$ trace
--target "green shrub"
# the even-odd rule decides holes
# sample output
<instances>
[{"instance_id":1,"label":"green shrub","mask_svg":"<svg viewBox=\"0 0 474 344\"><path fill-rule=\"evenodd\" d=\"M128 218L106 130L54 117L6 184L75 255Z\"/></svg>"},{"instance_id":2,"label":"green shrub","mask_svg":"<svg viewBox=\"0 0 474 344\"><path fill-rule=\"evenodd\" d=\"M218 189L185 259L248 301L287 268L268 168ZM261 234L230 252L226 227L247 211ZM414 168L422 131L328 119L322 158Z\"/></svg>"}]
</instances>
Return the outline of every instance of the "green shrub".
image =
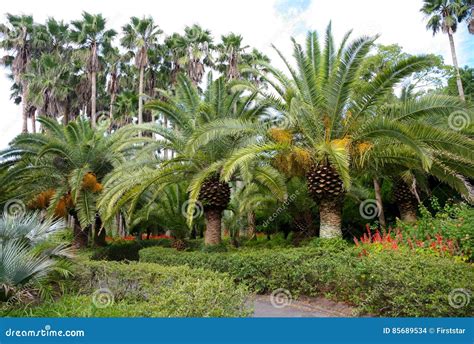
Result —
<instances>
[{"instance_id":1,"label":"green shrub","mask_svg":"<svg viewBox=\"0 0 474 344\"><path fill-rule=\"evenodd\" d=\"M387 316L471 316L473 311L473 302L459 308L452 308L449 303L449 294L455 289L461 288L471 292L474 278L474 270L472 265L444 258L404 250L375 252L361 257L358 249L342 241L336 240L320 239L312 242L309 247L275 250L247 251L228 253L177 252L161 248L148 248L140 251L140 260L148 262L153 262L165 265L186 265L196 268L200 267L231 274L236 282L245 283L252 290L259 293L267 293L279 288L288 289L293 296L303 295L323 295L356 305L361 312Z\"/></svg>"},{"instance_id":2,"label":"green shrub","mask_svg":"<svg viewBox=\"0 0 474 344\"><path fill-rule=\"evenodd\" d=\"M250 310L245 304L248 293L243 286L236 286L229 276L207 270L197 269L192 269L185 267L167 267L151 264L133 262L129 264L114 262L86 262L76 265L74 279L70 288L65 296L54 302L47 302L35 307L30 306L20 309L3 309L3 316L66 317L231 317L248 315ZM97 290L106 290L102 298L97 294ZM113 302L108 301L113 294ZM105 301L101 305L100 300Z\"/></svg>"},{"instance_id":3,"label":"green shrub","mask_svg":"<svg viewBox=\"0 0 474 344\"><path fill-rule=\"evenodd\" d=\"M325 256L326 252L322 249L314 248L299 248L275 250L245 250L237 252L221 253L189 252L180 252L178 255L176 251L162 248L148 248L140 251L140 260L144 262L152 262L164 265L187 265L194 268L205 268L221 272L229 273L239 283L245 283L254 291L261 293L269 292L277 288L291 289L296 293L307 292L310 286L305 284L305 271L301 269L302 264L312 258Z\"/></svg>"},{"instance_id":4,"label":"green shrub","mask_svg":"<svg viewBox=\"0 0 474 344\"><path fill-rule=\"evenodd\" d=\"M90 259L95 260L122 261L124 260L133 261L139 261L139 250L143 248L157 246L167 247L171 247L171 239L150 239L152 240L147 240L127 241L123 240L112 243L105 247L97 249L92 255Z\"/></svg>"}]
</instances>

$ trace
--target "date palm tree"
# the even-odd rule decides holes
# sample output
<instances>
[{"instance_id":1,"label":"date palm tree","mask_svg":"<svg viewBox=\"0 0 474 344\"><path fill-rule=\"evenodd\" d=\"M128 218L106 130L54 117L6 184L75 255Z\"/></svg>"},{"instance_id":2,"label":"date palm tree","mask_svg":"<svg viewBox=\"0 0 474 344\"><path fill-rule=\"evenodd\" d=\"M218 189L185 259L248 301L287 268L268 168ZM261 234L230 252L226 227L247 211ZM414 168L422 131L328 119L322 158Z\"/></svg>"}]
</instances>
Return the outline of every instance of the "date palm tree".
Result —
<instances>
[{"instance_id":1,"label":"date palm tree","mask_svg":"<svg viewBox=\"0 0 474 344\"><path fill-rule=\"evenodd\" d=\"M91 111L90 115L92 127L96 127L96 113L97 107L96 103L97 95L97 74L100 70L99 56L104 46L110 45L111 41L116 34L115 30L106 30L106 19L100 14L94 15L83 11L82 20L71 21L72 29L70 36L72 40L79 45L79 47L88 51L87 57L86 68L85 68L90 78L90 86L91 94L90 99Z\"/></svg>"},{"instance_id":2,"label":"date palm tree","mask_svg":"<svg viewBox=\"0 0 474 344\"><path fill-rule=\"evenodd\" d=\"M454 40L454 35L457 30L457 25L461 18L464 14L463 5L461 0L424 0L421 11L427 18L427 29L432 31L434 35L441 31L448 35L452 57L454 67L457 79L457 85L460 98L464 101L465 97L459 69Z\"/></svg>"},{"instance_id":3,"label":"date palm tree","mask_svg":"<svg viewBox=\"0 0 474 344\"><path fill-rule=\"evenodd\" d=\"M223 178L253 160L264 156L281 154L294 165L300 165L305 172L309 192L319 205L320 217L320 236L325 237L341 237L341 208L345 193L350 189L352 176L358 171L366 169L369 155L373 164L377 163L379 147L402 147L416 156L425 171L433 165L433 151L440 150L466 153L473 144L457 133L439 130L428 124L415 122L416 118L428 114L440 113L446 115L453 111L466 109L461 101L448 97L430 97L412 107L399 107L392 113L380 107L395 85L404 78L430 65L430 59L423 56L413 56L401 60L394 65L379 71L363 90L358 89L358 80L362 62L369 52L375 38L361 37L348 43L350 33L345 35L339 47L334 46L330 24L326 30L325 45L321 46L316 32L309 32L306 41L306 50L293 40L296 68L277 50L289 71L290 77L270 65L265 65L272 77L264 77L275 91L266 95L280 113L279 127L259 135L268 139L256 145L246 147L236 152L227 160L222 169ZM218 135L208 131L207 136Z\"/></svg>"},{"instance_id":4,"label":"date palm tree","mask_svg":"<svg viewBox=\"0 0 474 344\"><path fill-rule=\"evenodd\" d=\"M157 44L158 38L162 32L154 22L153 17L145 17L141 18L135 17L130 17L130 23L123 26L123 36L121 40L122 46L130 50L134 50L135 60L135 64L139 71L139 84L138 123L143 124L143 105L144 83L144 78L145 68L149 65L148 51Z\"/></svg>"},{"instance_id":5,"label":"date palm tree","mask_svg":"<svg viewBox=\"0 0 474 344\"><path fill-rule=\"evenodd\" d=\"M76 246L81 247L86 246L88 241L88 233L92 224L96 223L95 243L101 245L105 244L105 233L97 216L96 200L102 189L102 180L113 168L112 162L124 160L126 155L133 152L133 145L144 141L135 138L136 134L132 126L122 128L110 135L105 135L108 128L107 123L102 123L94 129L88 120L79 118L65 126L58 123L55 118L45 117L39 117L38 120L44 129L44 133L19 135L11 143L9 148L0 152L1 168L9 167L7 173L2 177L1 184L7 186L16 193L17 197L34 209L43 209L47 208L50 214L60 217L64 217L68 214L72 215L75 220L74 232Z\"/></svg>"},{"instance_id":6,"label":"date palm tree","mask_svg":"<svg viewBox=\"0 0 474 344\"><path fill-rule=\"evenodd\" d=\"M243 91L232 91L223 78L215 80L209 79L208 85L202 97L193 82L181 73L177 82L175 95L165 100L155 100L148 103L147 108L167 116L172 123L173 129L161 126L140 127L154 132L162 137L151 148L169 149L175 152L175 156L168 160L146 157L145 160L136 159L128 164L117 168L106 181L105 186L106 192L101 199L99 205L105 218L111 217L118 207L129 204L127 213L131 214L141 195L153 187L157 196L167 185L188 180L188 206L184 216L188 216L188 222L191 226L196 208L203 210L206 221L205 244L214 245L221 243L221 229L222 211L228 207L233 180L221 181L221 170L226 158L233 149L247 143L243 135L215 140L209 137L198 142L193 139L199 137L212 128L225 127L238 124L241 120L254 121L268 109L266 105L253 105L257 93L246 96ZM260 166L253 172L258 179L273 190L284 186L274 180L275 171L267 166Z\"/></svg>"}]
</instances>

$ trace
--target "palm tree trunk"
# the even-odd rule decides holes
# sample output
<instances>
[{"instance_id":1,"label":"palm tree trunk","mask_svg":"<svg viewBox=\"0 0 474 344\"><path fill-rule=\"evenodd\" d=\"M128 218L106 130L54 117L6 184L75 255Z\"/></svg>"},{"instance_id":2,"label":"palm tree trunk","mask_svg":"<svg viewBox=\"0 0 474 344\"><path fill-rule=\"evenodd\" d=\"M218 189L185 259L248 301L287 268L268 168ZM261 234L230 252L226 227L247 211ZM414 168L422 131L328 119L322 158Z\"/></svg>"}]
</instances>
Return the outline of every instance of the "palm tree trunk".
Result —
<instances>
[{"instance_id":1,"label":"palm tree trunk","mask_svg":"<svg viewBox=\"0 0 474 344\"><path fill-rule=\"evenodd\" d=\"M27 99L28 95L28 86L26 82L23 82L22 85L22 122L23 120L22 127L22 133L28 133L28 118L29 108Z\"/></svg>"},{"instance_id":2,"label":"palm tree trunk","mask_svg":"<svg viewBox=\"0 0 474 344\"><path fill-rule=\"evenodd\" d=\"M36 110L31 113L31 121L32 129L32 133L36 133Z\"/></svg>"},{"instance_id":3,"label":"palm tree trunk","mask_svg":"<svg viewBox=\"0 0 474 344\"><path fill-rule=\"evenodd\" d=\"M342 205L340 201L331 199L323 198L320 203L319 209L320 213L320 238L335 238L342 237L342 231L341 227L342 221Z\"/></svg>"},{"instance_id":4,"label":"palm tree trunk","mask_svg":"<svg viewBox=\"0 0 474 344\"><path fill-rule=\"evenodd\" d=\"M374 188L378 212L378 217L380 225L382 228L386 228L386 222L384 214L383 204L382 200L381 189L379 182L377 178L373 178Z\"/></svg>"},{"instance_id":5,"label":"palm tree trunk","mask_svg":"<svg viewBox=\"0 0 474 344\"><path fill-rule=\"evenodd\" d=\"M402 222L409 223L415 223L417 220L417 208L415 204L415 203L408 201L407 202L399 203L398 206L400 214L400 218Z\"/></svg>"},{"instance_id":6,"label":"palm tree trunk","mask_svg":"<svg viewBox=\"0 0 474 344\"><path fill-rule=\"evenodd\" d=\"M217 209L206 209L205 212L206 225L205 240L205 245L217 245L221 243L221 219L222 211Z\"/></svg>"},{"instance_id":7,"label":"palm tree trunk","mask_svg":"<svg viewBox=\"0 0 474 344\"><path fill-rule=\"evenodd\" d=\"M81 228L79 220L77 216L77 213L74 213L73 216L74 223L73 232L74 237L73 242L73 246L77 248L84 248L88 246L88 240L90 228L88 227L87 227L83 229Z\"/></svg>"},{"instance_id":8,"label":"palm tree trunk","mask_svg":"<svg viewBox=\"0 0 474 344\"><path fill-rule=\"evenodd\" d=\"M247 214L247 220L248 224L247 233L247 237L250 239L254 239L256 236L256 219L255 212L253 211L249 211Z\"/></svg>"},{"instance_id":9,"label":"palm tree trunk","mask_svg":"<svg viewBox=\"0 0 474 344\"><path fill-rule=\"evenodd\" d=\"M464 101L465 101L465 97L462 83L460 74L459 69L455 47L453 35L450 31L448 34L450 45L453 62L454 68L455 66L456 76L457 86L459 94L460 99Z\"/></svg>"},{"instance_id":10,"label":"palm tree trunk","mask_svg":"<svg viewBox=\"0 0 474 344\"><path fill-rule=\"evenodd\" d=\"M92 127L95 128L96 124L96 72L91 72L91 119Z\"/></svg>"},{"instance_id":11,"label":"palm tree trunk","mask_svg":"<svg viewBox=\"0 0 474 344\"><path fill-rule=\"evenodd\" d=\"M139 84L139 100L138 119L138 124L142 124L143 122L143 99L142 94L143 96L144 78L144 68L143 65L140 69Z\"/></svg>"},{"instance_id":12,"label":"palm tree trunk","mask_svg":"<svg viewBox=\"0 0 474 344\"><path fill-rule=\"evenodd\" d=\"M96 216L94 227L94 245L97 247L102 247L106 246L106 233L105 228L101 228L102 226L102 222L100 217L98 213Z\"/></svg>"}]
</instances>

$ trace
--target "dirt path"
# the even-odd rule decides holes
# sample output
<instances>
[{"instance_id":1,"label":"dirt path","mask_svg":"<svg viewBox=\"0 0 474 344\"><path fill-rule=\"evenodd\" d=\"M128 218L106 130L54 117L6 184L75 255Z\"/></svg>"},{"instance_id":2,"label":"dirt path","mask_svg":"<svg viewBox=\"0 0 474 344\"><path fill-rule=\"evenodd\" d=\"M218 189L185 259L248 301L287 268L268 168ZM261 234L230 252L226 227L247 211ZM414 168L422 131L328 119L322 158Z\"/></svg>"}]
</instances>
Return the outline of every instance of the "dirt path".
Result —
<instances>
[{"instance_id":1,"label":"dirt path","mask_svg":"<svg viewBox=\"0 0 474 344\"><path fill-rule=\"evenodd\" d=\"M276 305L279 307L276 307L272 304L270 295L257 295L254 300L254 317L354 317L354 309L346 304L334 302L321 297L317 298L301 297L297 300L291 300L291 302L286 302L285 305Z\"/></svg>"}]
</instances>

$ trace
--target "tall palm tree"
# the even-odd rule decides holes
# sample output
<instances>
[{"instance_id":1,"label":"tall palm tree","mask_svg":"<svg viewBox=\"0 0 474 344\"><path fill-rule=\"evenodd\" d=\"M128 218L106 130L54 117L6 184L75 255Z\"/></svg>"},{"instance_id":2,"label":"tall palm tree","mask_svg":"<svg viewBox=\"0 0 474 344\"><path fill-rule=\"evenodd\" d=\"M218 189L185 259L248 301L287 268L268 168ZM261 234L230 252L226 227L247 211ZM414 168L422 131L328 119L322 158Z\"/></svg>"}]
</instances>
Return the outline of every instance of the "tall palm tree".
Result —
<instances>
[{"instance_id":1,"label":"tall palm tree","mask_svg":"<svg viewBox=\"0 0 474 344\"><path fill-rule=\"evenodd\" d=\"M218 44L216 48L219 53L218 62L219 62L218 69L220 72L225 74L228 80L237 79L240 77L239 65L242 61L242 55L249 46L242 46L243 37L234 33L229 33L231 34L221 36L221 43Z\"/></svg>"},{"instance_id":2,"label":"tall palm tree","mask_svg":"<svg viewBox=\"0 0 474 344\"><path fill-rule=\"evenodd\" d=\"M30 62L34 47L34 39L35 25L33 21L33 17L28 15L18 15L7 14L7 24L0 24L0 31L1 36L0 47L11 54L3 57L2 62L10 66L15 83L21 88L22 114L22 132L28 132L28 117L29 113L28 94L28 88L27 81L22 78Z\"/></svg>"},{"instance_id":3,"label":"tall palm tree","mask_svg":"<svg viewBox=\"0 0 474 344\"><path fill-rule=\"evenodd\" d=\"M463 9L463 5L461 0L424 0L421 12L425 14L428 19L426 27L433 32L433 36L440 31L440 30L448 35L452 57L454 67L457 79L457 85L460 98L464 101L465 97L462 83L459 71L459 67L455 48L454 35L457 29L457 25L461 18L464 12Z\"/></svg>"},{"instance_id":4,"label":"tall palm tree","mask_svg":"<svg viewBox=\"0 0 474 344\"><path fill-rule=\"evenodd\" d=\"M93 15L83 11L82 20L71 21L73 28L70 35L71 39L82 48L88 50L86 68L86 70L90 77L90 85L91 95L90 99L91 109L90 117L92 126L96 127L96 116L97 82L97 74L100 70L99 56L103 47L109 45L112 39L117 33L113 30L106 30L106 19L100 14Z\"/></svg>"},{"instance_id":5,"label":"tall palm tree","mask_svg":"<svg viewBox=\"0 0 474 344\"><path fill-rule=\"evenodd\" d=\"M320 215L320 236L325 237L336 237L341 235L341 206L354 174L367 168L368 162L381 164L387 147L400 147L413 153L421 163L424 170L428 170L433 164L433 151L440 150L466 153L473 144L457 133L441 131L427 124L414 122L417 117L431 113L447 114L451 111L466 109L462 102L453 98L433 97L426 99L415 106L399 107L393 113L385 111L380 106L394 86L405 77L430 65L430 59L423 56L408 57L388 68L383 69L360 91L358 82L361 65L373 44L375 38L361 37L347 44L350 33L346 34L340 47L334 46L330 24L326 31L325 44L322 48L316 32L308 32L305 50L293 40L296 69L292 67L288 60L278 51L290 73L290 77L270 65L265 65L272 77L264 77L275 91L266 95L285 119L279 123L280 127L265 134L260 132L260 137L267 137L267 141L238 150L225 163L222 170L223 178L254 159L270 154L286 154L293 165L301 165L306 172L308 191L319 205ZM218 135L208 131L207 136Z\"/></svg>"},{"instance_id":6,"label":"tall palm tree","mask_svg":"<svg viewBox=\"0 0 474 344\"><path fill-rule=\"evenodd\" d=\"M39 115L57 117L61 114L66 115L64 108L65 103L68 96L71 91L70 82L70 74L69 65L63 61L63 56L57 54L44 54L38 59L31 61L24 76L28 84L28 101L39 110Z\"/></svg>"},{"instance_id":7,"label":"tall palm tree","mask_svg":"<svg viewBox=\"0 0 474 344\"><path fill-rule=\"evenodd\" d=\"M212 45L212 40L211 31L202 29L199 25L195 25L185 28L184 43L185 43L186 55L187 75L195 85L199 85L201 83L205 70L205 65L211 65L210 56Z\"/></svg>"},{"instance_id":8,"label":"tall palm tree","mask_svg":"<svg viewBox=\"0 0 474 344\"><path fill-rule=\"evenodd\" d=\"M139 71L139 88L138 92L139 94L138 123L143 124L143 104L144 82L144 77L145 69L148 65L149 61L148 56L148 50L157 44L159 35L162 33L157 24L156 26L152 17L144 17L140 19L137 17L130 17L130 23L123 26L123 36L120 43L127 49L134 50L135 58L135 64Z\"/></svg>"}]
</instances>

